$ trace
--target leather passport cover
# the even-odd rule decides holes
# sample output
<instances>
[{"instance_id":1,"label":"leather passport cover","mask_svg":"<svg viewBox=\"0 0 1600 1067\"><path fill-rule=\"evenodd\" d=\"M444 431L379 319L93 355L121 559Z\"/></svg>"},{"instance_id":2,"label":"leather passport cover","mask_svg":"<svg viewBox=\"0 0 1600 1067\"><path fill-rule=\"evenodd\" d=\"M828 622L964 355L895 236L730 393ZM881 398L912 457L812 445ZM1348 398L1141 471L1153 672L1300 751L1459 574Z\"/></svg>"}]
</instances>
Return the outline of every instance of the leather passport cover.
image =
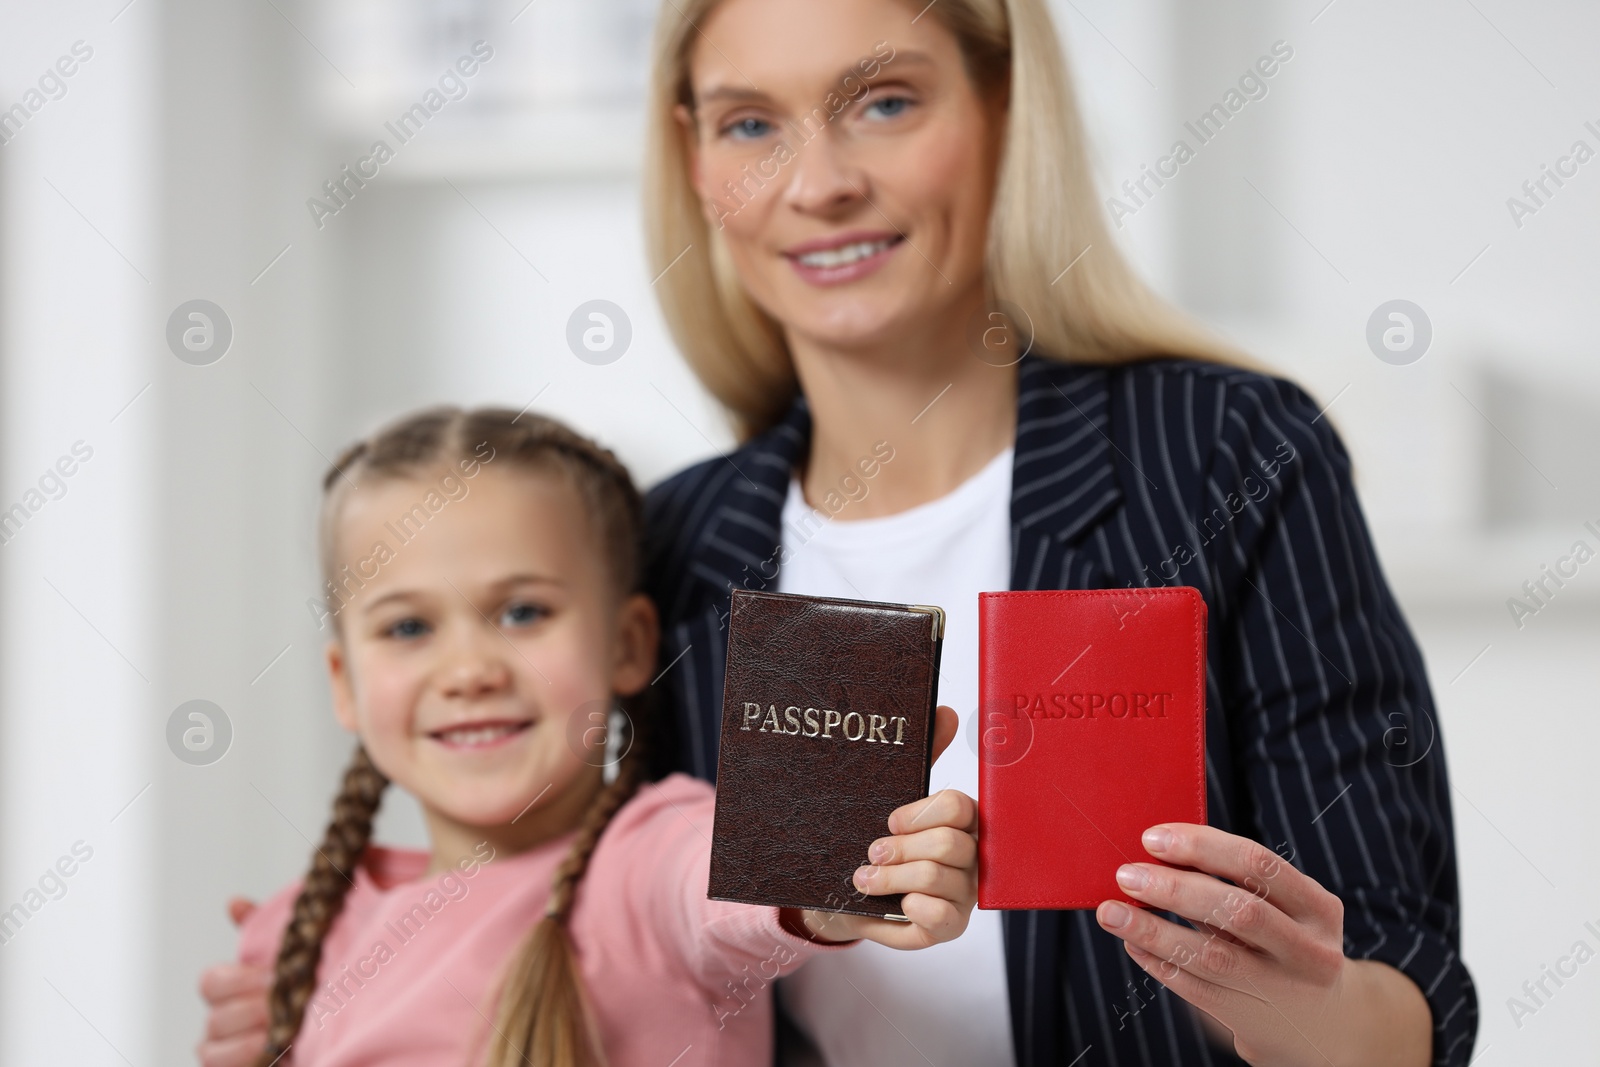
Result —
<instances>
[{"instance_id":1,"label":"leather passport cover","mask_svg":"<svg viewBox=\"0 0 1600 1067\"><path fill-rule=\"evenodd\" d=\"M855 888L851 879L875 839L888 835L887 817L898 807L927 795L943 616L941 608L737 590L732 590L708 895L713 899L900 918L900 895L868 896Z\"/></svg>"},{"instance_id":2,"label":"leather passport cover","mask_svg":"<svg viewBox=\"0 0 1600 1067\"><path fill-rule=\"evenodd\" d=\"M979 907L991 909L1091 909L1107 898L1132 902L1116 885L1115 870L1124 862L1155 862L1140 841L1144 829L1164 821L1206 823L1204 714L1207 605L1192 586L1135 589L980 593L979 601L980 711L979 770Z\"/></svg>"}]
</instances>

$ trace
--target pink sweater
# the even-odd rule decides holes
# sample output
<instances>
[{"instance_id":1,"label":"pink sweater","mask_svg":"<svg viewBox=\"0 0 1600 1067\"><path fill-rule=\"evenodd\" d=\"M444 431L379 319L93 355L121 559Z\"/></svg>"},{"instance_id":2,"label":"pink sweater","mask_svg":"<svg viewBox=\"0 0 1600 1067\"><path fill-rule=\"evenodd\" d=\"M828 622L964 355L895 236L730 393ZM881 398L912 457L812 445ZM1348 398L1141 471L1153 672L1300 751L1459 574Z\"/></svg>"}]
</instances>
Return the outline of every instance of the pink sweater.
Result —
<instances>
[{"instance_id":1,"label":"pink sweater","mask_svg":"<svg viewBox=\"0 0 1600 1067\"><path fill-rule=\"evenodd\" d=\"M768 1064L773 1051L771 982L816 953L848 947L811 943L780 928L777 910L706 899L714 793L709 785L677 773L643 789L619 811L599 843L576 897L569 928L610 1067ZM372 848L323 947L319 983L290 1056L296 1067L400 1066L481 1063L499 975L507 960L542 915L553 874L574 834L533 850L425 878L425 852ZM299 889L298 881L264 903L240 929L240 961L271 965Z\"/></svg>"}]
</instances>

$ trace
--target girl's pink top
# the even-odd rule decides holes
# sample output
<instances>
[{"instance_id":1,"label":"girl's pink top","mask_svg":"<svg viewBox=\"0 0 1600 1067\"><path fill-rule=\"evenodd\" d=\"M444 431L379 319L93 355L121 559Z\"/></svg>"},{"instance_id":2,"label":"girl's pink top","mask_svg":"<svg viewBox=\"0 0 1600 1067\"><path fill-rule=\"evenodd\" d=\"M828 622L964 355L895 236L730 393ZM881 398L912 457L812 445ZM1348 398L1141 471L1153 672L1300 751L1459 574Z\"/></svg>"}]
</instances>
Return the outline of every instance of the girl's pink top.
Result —
<instances>
[{"instance_id":1,"label":"girl's pink top","mask_svg":"<svg viewBox=\"0 0 1600 1067\"><path fill-rule=\"evenodd\" d=\"M848 947L810 942L782 929L777 909L707 900L714 793L708 784L677 773L643 788L618 812L597 846L575 899L569 930L610 1067L769 1064L773 1048L772 981L814 954ZM525 853L494 858L487 843L457 869L424 877L430 856L420 851L371 848L323 948L316 991L288 1058L297 1067L462 1065L481 1062L503 967L543 914L555 868L567 853L575 833ZM299 889L298 881L266 901L240 928L240 962L271 966Z\"/></svg>"}]
</instances>

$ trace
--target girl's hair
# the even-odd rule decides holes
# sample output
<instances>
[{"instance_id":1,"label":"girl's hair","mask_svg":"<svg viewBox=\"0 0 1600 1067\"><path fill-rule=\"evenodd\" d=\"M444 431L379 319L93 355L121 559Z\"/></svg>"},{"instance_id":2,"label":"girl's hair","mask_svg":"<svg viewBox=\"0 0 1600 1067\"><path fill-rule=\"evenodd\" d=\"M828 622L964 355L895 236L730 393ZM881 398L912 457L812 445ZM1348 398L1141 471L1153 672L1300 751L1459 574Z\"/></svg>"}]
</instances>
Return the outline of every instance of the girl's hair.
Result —
<instances>
[{"instance_id":1,"label":"girl's hair","mask_svg":"<svg viewBox=\"0 0 1600 1067\"><path fill-rule=\"evenodd\" d=\"M1253 367L1256 362L1215 338L1151 291L1121 256L1107 227L1092 179L1086 139L1064 55L1045 0L942 0L927 11L958 39L968 75L982 94L1009 90L1009 104L988 232L986 278L991 298L1019 306L1032 321L1035 351L1048 358L1093 363L1122 363L1164 354ZM731 412L742 440L762 431L781 418L799 389L782 327L745 293L719 232L709 224L690 176L687 136L674 117L677 104L695 110L688 63L702 24L721 0L664 0L658 17L653 47L644 196L647 249L665 317L675 341L704 385Z\"/></svg>"},{"instance_id":2,"label":"girl's hair","mask_svg":"<svg viewBox=\"0 0 1600 1067\"><path fill-rule=\"evenodd\" d=\"M552 419L500 409L436 408L408 416L348 448L326 474L318 543L329 611L338 625L338 611L351 591L349 571L338 584L337 529L340 511L353 488L382 480L462 475L474 463L565 477L581 498L619 597L642 589L643 502L628 472L614 454ZM569 854L556 870L547 910L508 964L487 1056L487 1067L597 1067L605 1061L588 1012L566 927L578 885L605 827L641 784L645 775L644 726L647 710L642 696L624 699L627 724L621 763L588 810ZM269 999L268 1043L260 1067L276 1062L293 1044L314 991L323 942L339 913L370 838L372 821L388 781L358 746L334 804L334 814L305 879L282 940Z\"/></svg>"}]
</instances>

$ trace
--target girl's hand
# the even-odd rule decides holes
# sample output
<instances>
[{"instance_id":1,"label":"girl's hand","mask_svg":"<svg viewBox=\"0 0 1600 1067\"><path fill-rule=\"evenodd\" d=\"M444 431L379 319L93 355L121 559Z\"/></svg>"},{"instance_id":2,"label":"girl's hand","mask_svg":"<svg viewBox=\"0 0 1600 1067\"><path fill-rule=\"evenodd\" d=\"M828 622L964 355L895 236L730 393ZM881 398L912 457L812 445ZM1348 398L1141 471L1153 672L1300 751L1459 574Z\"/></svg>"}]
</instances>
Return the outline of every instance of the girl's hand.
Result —
<instances>
[{"instance_id":1,"label":"girl's hand","mask_svg":"<svg viewBox=\"0 0 1600 1067\"><path fill-rule=\"evenodd\" d=\"M917 949L953 939L964 931L977 898L977 806L973 799L956 790L947 789L896 809L887 820L891 835L878 839L868 848L868 864L855 871L854 883L858 891L868 894L904 893L902 909L909 922L828 912L785 910L784 919L790 926L799 925L812 940L835 942L863 938L899 949ZM935 715L934 760L946 749L957 732L957 716L952 708L940 705Z\"/></svg>"},{"instance_id":2,"label":"girl's hand","mask_svg":"<svg viewBox=\"0 0 1600 1067\"><path fill-rule=\"evenodd\" d=\"M1396 969L1380 962L1346 959L1343 950L1343 904L1337 896L1257 842L1200 824L1165 824L1147 829L1142 840L1149 854L1175 867L1138 863L1121 866L1117 880L1128 895L1154 909L1175 913L1197 924L1196 928L1175 924L1147 910L1116 901L1101 902L1096 914L1101 927L1123 940L1132 960L1172 991L1228 1028L1238 1056L1256 1065L1425 1065L1430 1058L1431 1012L1418 986Z\"/></svg>"}]
</instances>

